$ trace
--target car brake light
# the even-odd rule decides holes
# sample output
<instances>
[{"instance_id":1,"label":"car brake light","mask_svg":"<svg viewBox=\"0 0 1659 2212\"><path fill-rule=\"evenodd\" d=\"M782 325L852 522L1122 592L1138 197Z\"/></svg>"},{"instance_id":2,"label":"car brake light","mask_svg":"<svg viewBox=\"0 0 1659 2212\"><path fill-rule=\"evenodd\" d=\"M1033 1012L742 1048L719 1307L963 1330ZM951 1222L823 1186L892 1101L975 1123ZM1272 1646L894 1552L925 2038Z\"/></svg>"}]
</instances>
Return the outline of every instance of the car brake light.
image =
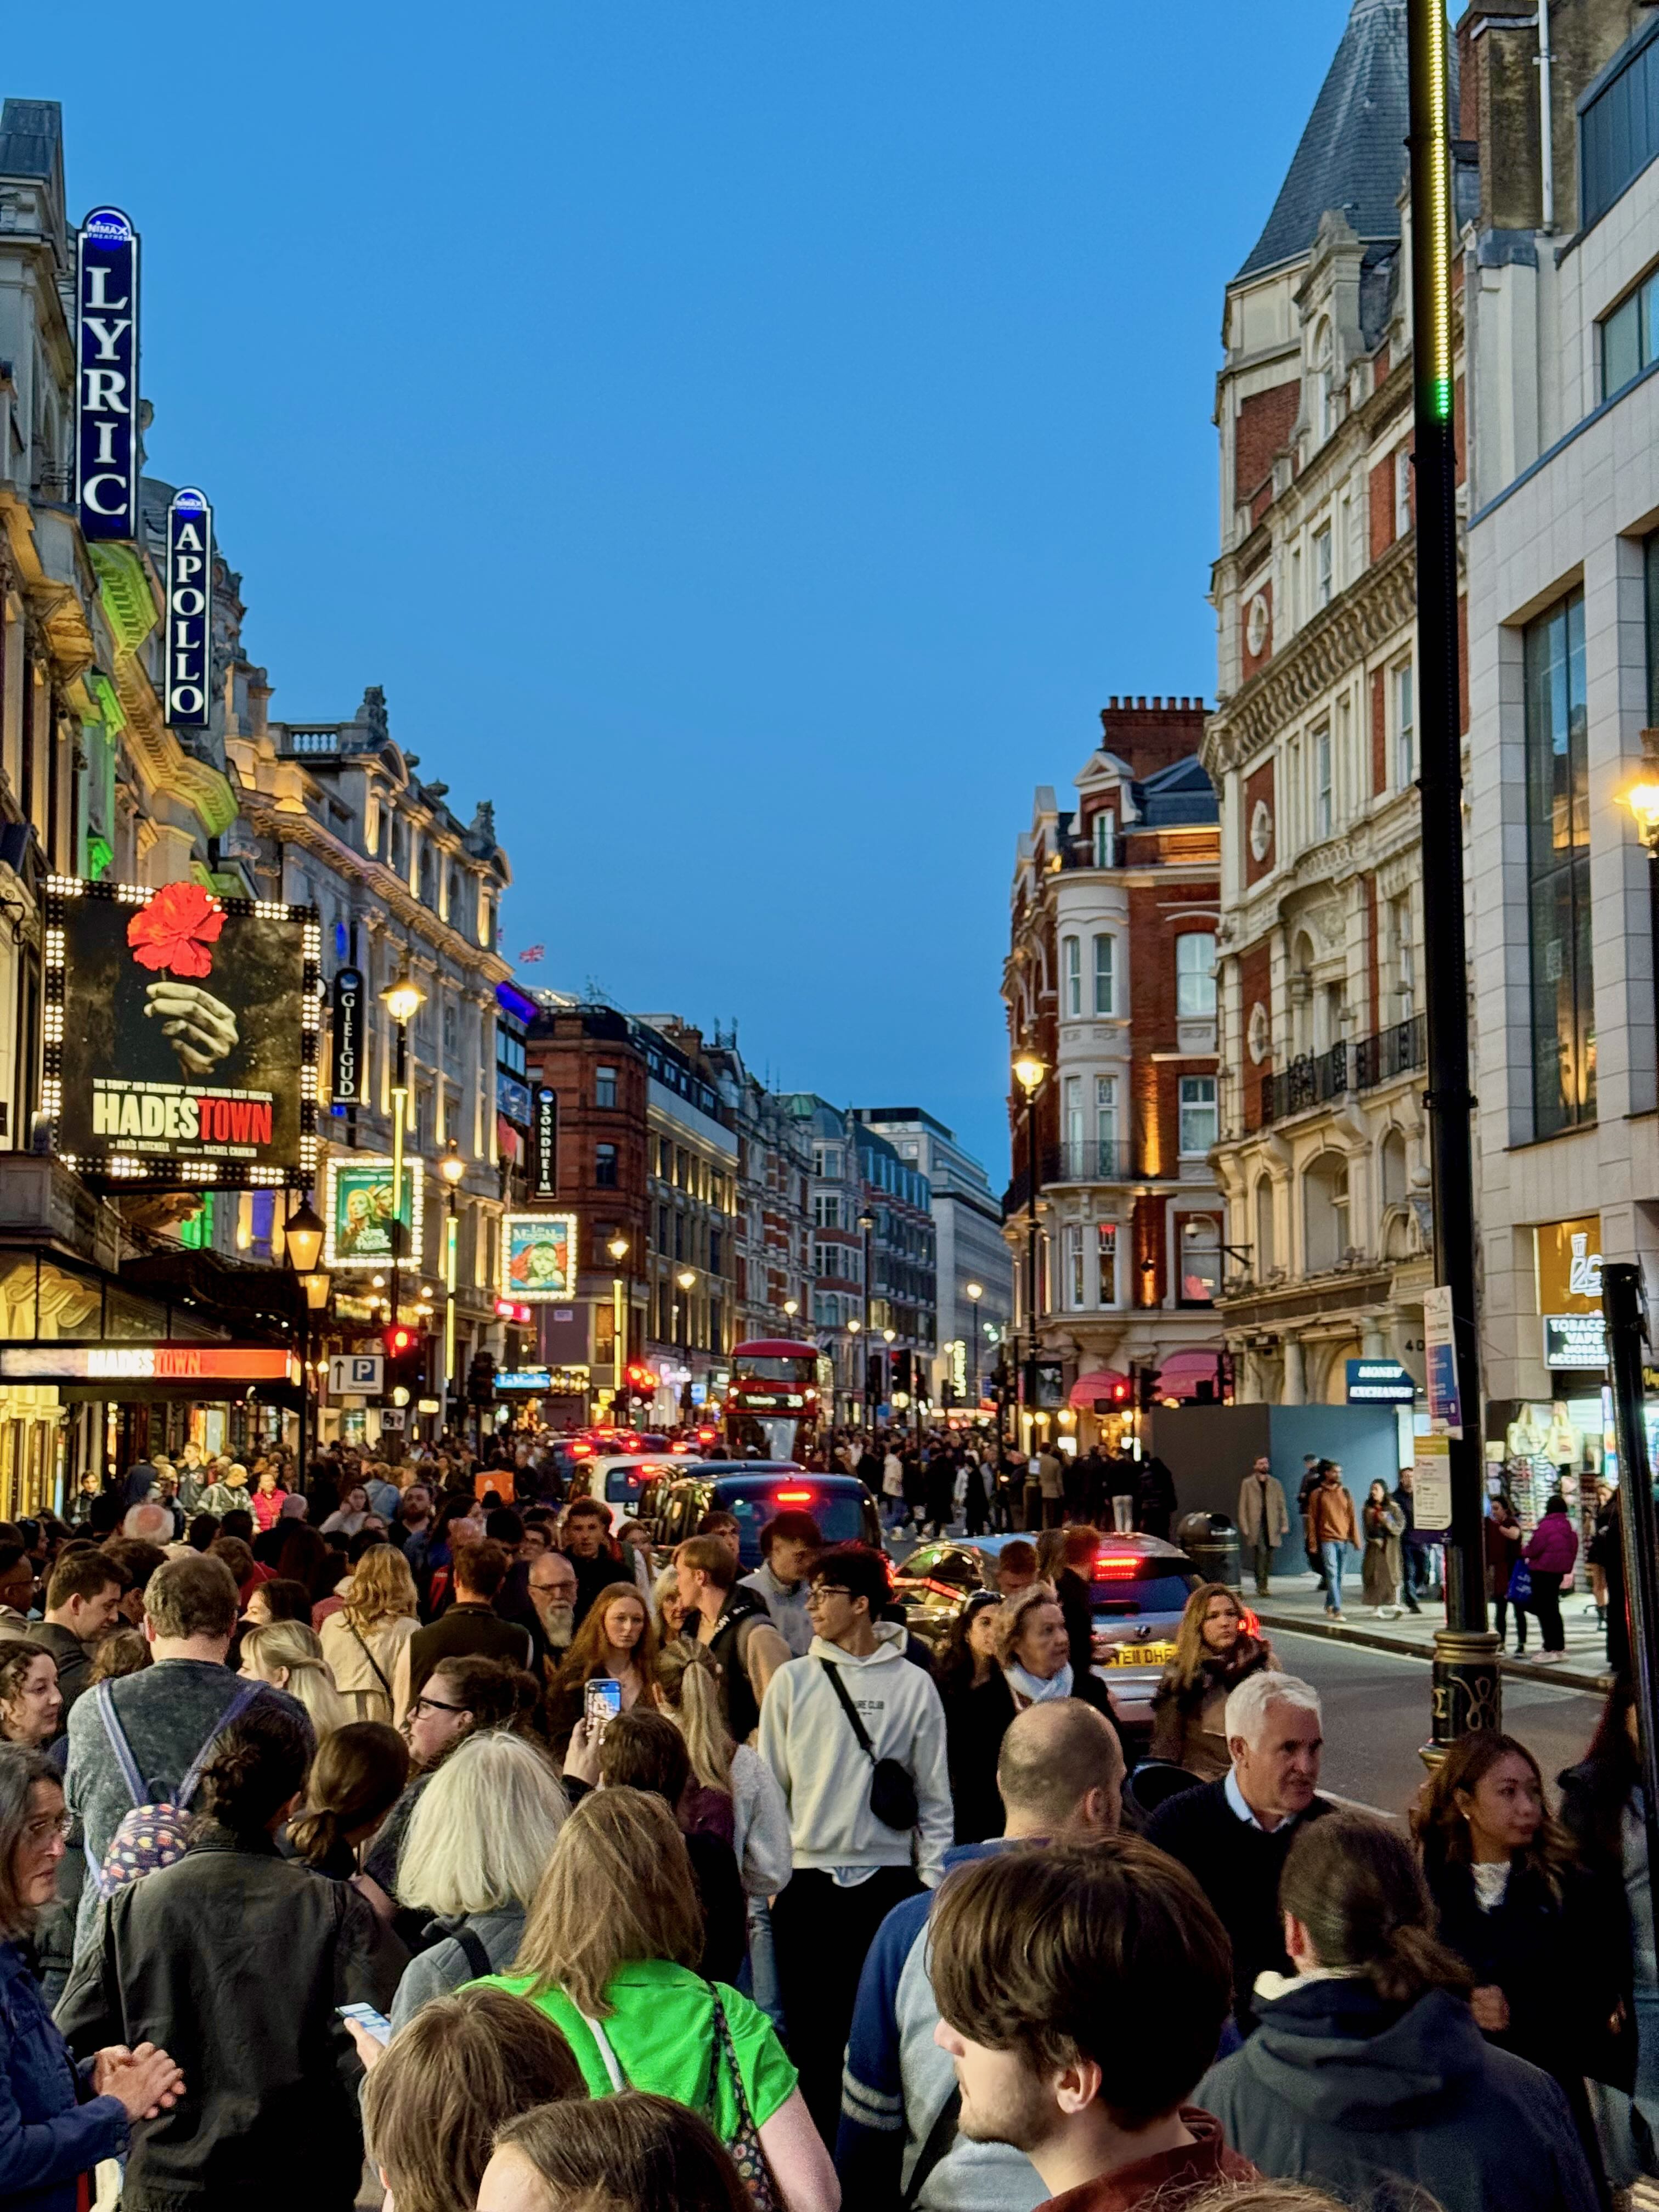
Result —
<instances>
[{"instance_id":1,"label":"car brake light","mask_svg":"<svg viewBox=\"0 0 1659 2212\"><path fill-rule=\"evenodd\" d=\"M1100 1553L1095 1555L1092 1570L1092 1580L1117 1580L1133 1578L1140 1563L1137 1555Z\"/></svg>"},{"instance_id":2,"label":"car brake light","mask_svg":"<svg viewBox=\"0 0 1659 2212\"><path fill-rule=\"evenodd\" d=\"M592 1456L593 1448L591 1444L578 1443L570 1447L572 1458L585 1458Z\"/></svg>"},{"instance_id":3,"label":"car brake light","mask_svg":"<svg viewBox=\"0 0 1659 2212\"><path fill-rule=\"evenodd\" d=\"M1240 1613L1241 1627L1243 1633L1253 1638L1259 1638L1261 1632L1260 1619L1249 1608L1241 1607Z\"/></svg>"},{"instance_id":4,"label":"car brake light","mask_svg":"<svg viewBox=\"0 0 1659 2212\"><path fill-rule=\"evenodd\" d=\"M813 1494L810 1489L779 1490L775 1494L775 1502L781 1505L804 1505L811 1503Z\"/></svg>"}]
</instances>

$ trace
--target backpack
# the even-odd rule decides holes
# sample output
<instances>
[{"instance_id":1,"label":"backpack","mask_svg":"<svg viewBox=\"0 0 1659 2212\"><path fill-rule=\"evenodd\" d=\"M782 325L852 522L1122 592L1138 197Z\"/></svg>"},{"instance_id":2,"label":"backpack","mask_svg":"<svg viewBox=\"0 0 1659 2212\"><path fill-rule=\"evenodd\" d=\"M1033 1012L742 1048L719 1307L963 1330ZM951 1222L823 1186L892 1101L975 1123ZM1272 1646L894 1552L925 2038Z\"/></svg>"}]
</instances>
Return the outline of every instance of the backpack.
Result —
<instances>
[{"instance_id":1,"label":"backpack","mask_svg":"<svg viewBox=\"0 0 1659 2212\"><path fill-rule=\"evenodd\" d=\"M114 1709L112 1681L102 1681L92 1692L99 1715L133 1804L113 1832L95 1876L98 1895L106 1899L149 1873L173 1864L186 1850L191 1823L187 1808L218 1739L265 1686L258 1681L243 1685L215 1723L171 1800L154 1784L145 1784Z\"/></svg>"}]
</instances>

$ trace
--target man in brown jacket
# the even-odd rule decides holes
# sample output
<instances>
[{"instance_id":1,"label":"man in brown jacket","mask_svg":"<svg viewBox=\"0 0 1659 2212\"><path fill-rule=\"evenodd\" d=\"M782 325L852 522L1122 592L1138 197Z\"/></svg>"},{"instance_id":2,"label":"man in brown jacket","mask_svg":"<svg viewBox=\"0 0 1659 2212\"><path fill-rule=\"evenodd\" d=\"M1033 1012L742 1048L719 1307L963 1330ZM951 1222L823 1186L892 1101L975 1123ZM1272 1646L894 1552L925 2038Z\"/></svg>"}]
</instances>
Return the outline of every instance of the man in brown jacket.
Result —
<instances>
[{"instance_id":1,"label":"man in brown jacket","mask_svg":"<svg viewBox=\"0 0 1659 2212\"><path fill-rule=\"evenodd\" d=\"M1306 1511L1307 1548L1321 1560L1326 1584L1326 1612L1333 1618L1341 1619L1342 1574L1346 1548L1358 1548L1357 1518L1352 1499L1343 1484L1340 1464L1328 1461L1323 1463L1321 1480L1309 1495Z\"/></svg>"}]
</instances>

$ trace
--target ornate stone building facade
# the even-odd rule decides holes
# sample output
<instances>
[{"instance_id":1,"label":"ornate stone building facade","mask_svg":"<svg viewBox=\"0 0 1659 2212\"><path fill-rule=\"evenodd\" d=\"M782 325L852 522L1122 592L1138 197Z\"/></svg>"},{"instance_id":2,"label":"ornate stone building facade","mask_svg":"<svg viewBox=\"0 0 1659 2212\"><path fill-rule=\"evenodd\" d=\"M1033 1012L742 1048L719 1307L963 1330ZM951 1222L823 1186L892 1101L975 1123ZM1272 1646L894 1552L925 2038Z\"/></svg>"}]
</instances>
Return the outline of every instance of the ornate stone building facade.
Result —
<instances>
[{"instance_id":1,"label":"ornate stone building facade","mask_svg":"<svg viewBox=\"0 0 1659 2212\"><path fill-rule=\"evenodd\" d=\"M1395 1356L1421 1377L1421 1298L1429 1274L1416 739L1408 237L1401 234L1407 79L1404 0L1358 0L1261 238L1225 292L1224 364L1217 385L1224 531L1212 589L1218 619L1218 705L1206 730L1203 755L1221 798L1221 1139L1213 1158L1227 1206L1229 1261L1220 1305L1241 1399L1342 1401L1348 1357ZM1461 449L1463 402L1460 326L1456 403Z\"/></svg>"}]
</instances>

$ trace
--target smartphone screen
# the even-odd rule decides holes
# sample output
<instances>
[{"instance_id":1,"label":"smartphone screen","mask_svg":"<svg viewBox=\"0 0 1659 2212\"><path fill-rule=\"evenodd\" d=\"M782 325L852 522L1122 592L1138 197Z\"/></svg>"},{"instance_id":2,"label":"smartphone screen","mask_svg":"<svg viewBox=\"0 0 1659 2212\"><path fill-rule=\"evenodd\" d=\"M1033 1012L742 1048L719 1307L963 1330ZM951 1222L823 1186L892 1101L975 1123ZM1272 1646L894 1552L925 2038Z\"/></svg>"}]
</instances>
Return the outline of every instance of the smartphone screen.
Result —
<instances>
[{"instance_id":1,"label":"smartphone screen","mask_svg":"<svg viewBox=\"0 0 1659 2212\"><path fill-rule=\"evenodd\" d=\"M353 2003L337 2008L338 2017L355 2021L376 2040L384 2045L390 2041L392 2034L391 2023L386 2016L370 2006L362 2003Z\"/></svg>"},{"instance_id":2,"label":"smartphone screen","mask_svg":"<svg viewBox=\"0 0 1659 2212\"><path fill-rule=\"evenodd\" d=\"M622 1710L622 1684L615 1678L596 1677L589 1680L585 1686L585 1714L590 1735L595 1741L602 1739L605 1729L610 1720L617 1717Z\"/></svg>"}]
</instances>

